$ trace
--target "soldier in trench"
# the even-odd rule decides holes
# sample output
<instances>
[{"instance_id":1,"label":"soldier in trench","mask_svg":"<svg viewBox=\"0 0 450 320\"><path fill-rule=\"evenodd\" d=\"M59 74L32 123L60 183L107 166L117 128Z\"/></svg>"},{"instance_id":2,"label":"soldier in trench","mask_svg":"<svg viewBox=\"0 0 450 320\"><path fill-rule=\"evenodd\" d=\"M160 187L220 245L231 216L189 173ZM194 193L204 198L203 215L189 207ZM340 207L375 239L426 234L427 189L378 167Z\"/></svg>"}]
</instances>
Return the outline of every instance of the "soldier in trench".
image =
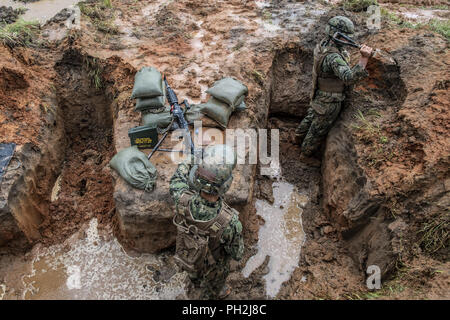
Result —
<instances>
[{"instance_id":1,"label":"soldier in trench","mask_svg":"<svg viewBox=\"0 0 450 320\"><path fill-rule=\"evenodd\" d=\"M305 117L296 130L296 139L297 143L301 144L301 160L308 160L319 148L340 113L342 103L345 98L345 91L346 87L355 83L368 76L368 72L365 70L368 60L372 54L373 49L365 45L360 46L360 52L361 56L358 63L354 67L350 68L349 63L349 54L343 47L349 43L345 37L351 38L354 32L354 26L351 20L342 16L337 16L330 19L327 24L326 29L327 37L320 42L316 47L314 51L314 57L312 86L310 106Z\"/></svg>"},{"instance_id":2,"label":"soldier in trench","mask_svg":"<svg viewBox=\"0 0 450 320\"><path fill-rule=\"evenodd\" d=\"M223 197L231 185L233 179L232 172L236 164L236 156L233 150L225 145L216 145L205 148L202 164L192 164L192 157L180 163L170 182L169 191L176 205L176 210L174 222L178 229L175 259L182 269L188 272L191 284L188 288L188 294L191 298L212 299L222 299L229 295L230 289L225 283L229 273L229 265L230 259L239 260L243 257L244 246L242 234L242 226L238 218L238 212L230 207L224 202Z\"/></svg>"}]
</instances>

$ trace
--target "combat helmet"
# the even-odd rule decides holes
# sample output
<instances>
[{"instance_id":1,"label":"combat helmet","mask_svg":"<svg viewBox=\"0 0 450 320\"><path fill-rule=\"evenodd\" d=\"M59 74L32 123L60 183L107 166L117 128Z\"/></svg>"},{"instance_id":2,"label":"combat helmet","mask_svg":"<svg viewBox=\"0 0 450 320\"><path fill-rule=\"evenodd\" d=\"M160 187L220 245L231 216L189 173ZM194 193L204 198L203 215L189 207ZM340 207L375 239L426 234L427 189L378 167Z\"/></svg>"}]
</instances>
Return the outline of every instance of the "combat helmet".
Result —
<instances>
[{"instance_id":1,"label":"combat helmet","mask_svg":"<svg viewBox=\"0 0 450 320\"><path fill-rule=\"evenodd\" d=\"M236 165L236 155L232 148L226 145L221 144L219 145L214 145L206 147L203 154L203 159L201 164L195 165L192 168L189 174L189 184L196 190L215 195L222 195L226 193L230 187L233 179L232 172Z\"/></svg>"},{"instance_id":2,"label":"combat helmet","mask_svg":"<svg viewBox=\"0 0 450 320\"><path fill-rule=\"evenodd\" d=\"M353 22L349 18L342 16L335 16L328 21L325 31L330 37L337 45L350 45L355 46L356 42L351 38L354 34L355 30Z\"/></svg>"}]
</instances>

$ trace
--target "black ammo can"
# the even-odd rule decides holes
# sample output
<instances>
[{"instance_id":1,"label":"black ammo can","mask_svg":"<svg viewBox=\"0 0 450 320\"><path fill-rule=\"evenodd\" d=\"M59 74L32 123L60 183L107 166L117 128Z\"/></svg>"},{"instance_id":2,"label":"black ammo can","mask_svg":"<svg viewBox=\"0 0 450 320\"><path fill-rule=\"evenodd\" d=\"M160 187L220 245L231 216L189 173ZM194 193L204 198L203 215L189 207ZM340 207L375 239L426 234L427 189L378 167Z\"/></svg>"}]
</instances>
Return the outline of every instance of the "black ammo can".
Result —
<instances>
[{"instance_id":1,"label":"black ammo can","mask_svg":"<svg viewBox=\"0 0 450 320\"><path fill-rule=\"evenodd\" d=\"M139 149L146 149L153 148L157 144L158 140L158 133L156 127L146 126L139 126L129 130L128 133L130 140L131 145L137 145Z\"/></svg>"}]
</instances>

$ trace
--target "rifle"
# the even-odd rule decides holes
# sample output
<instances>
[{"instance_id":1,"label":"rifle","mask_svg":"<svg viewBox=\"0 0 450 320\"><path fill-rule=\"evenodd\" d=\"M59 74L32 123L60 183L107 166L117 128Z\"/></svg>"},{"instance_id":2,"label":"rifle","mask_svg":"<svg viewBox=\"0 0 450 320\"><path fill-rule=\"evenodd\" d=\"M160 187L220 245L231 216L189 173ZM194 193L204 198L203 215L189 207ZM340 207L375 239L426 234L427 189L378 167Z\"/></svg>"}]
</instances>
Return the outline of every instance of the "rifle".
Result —
<instances>
[{"instance_id":1,"label":"rifle","mask_svg":"<svg viewBox=\"0 0 450 320\"><path fill-rule=\"evenodd\" d=\"M166 76L164 76L164 81L166 88L167 95L167 99L171 107L172 121L172 128L177 129L184 129L184 140L186 144L189 143L190 151L191 154L194 154L195 150L191 135L189 129L188 124L184 117L184 114L183 110L178 102L178 98L173 90L169 85L167 81ZM169 132L168 129L149 155L148 158L149 160L152 156L154 152L156 152L161 144L167 136ZM190 107L190 106L186 99L182 103L187 111ZM187 148L183 149L186 150Z\"/></svg>"},{"instance_id":2,"label":"rifle","mask_svg":"<svg viewBox=\"0 0 450 320\"><path fill-rule=\"evenodd\" d=\"M348 45L357 48L361 48L361 45L359 44L351 38L342 33L338 31L333 35L333 41L334 41L342 45ZM341 37L345 39L345 41L338 39L338 37Z\"/></svg>"},{"instance_id":3,"label":"rifle","mask_svg":"<svg viewBox=\"0 0 450 320\"><path fill-rule=\"evenodd\" d=\"M334 41L343 45L348 45L359 49L363 46L362 45L356 42L356 41L342 33L338 31L333 35L333 41ZM376 47L372 52L371 57L375 55L380 53L380 49L376 49ZM337 37L341 37L345 39L345 41L338 39L337 38Z\"/></svg>"}]
</instances>

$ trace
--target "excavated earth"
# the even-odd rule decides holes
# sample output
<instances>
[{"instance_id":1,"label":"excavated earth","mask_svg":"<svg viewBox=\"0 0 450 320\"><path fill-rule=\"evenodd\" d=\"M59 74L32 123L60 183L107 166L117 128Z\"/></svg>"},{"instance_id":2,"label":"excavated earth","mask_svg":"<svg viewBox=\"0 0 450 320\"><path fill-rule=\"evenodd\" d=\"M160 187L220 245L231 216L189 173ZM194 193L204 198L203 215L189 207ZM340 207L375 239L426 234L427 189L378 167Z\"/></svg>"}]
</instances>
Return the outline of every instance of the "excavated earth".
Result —
<instances>
[{"instance_id":1,"label":"excavated earth","mask_svg":"<svg viewBox=\"0 0 450 320\"><path fill-rule=\"evenodd\" d=\"M415 29L393 27L385 21L378 32L365 30L364 14L345 12L336 7L316 3L245 1L141 1L127 0L113 3L113 8L104 9L118 30L105 34L89 16L82 15L80 29L67 30L61 22L49 21L42 28L40 45L33 48L0 46L0 143L14 142L18 145L13 160L21 165L16 169L7 171L1 183L0 198L0 298L14 299L29 298L23 293L30 262L36 249L62 245L66 253L73 238L85 239L88 222L96 218L99 234L105 239L117 238L132 258L153 253L169 265L152 269L154 281L175 275L172 261L175 230L171 222L174 206L168 191L169 180L176 167L167 153L156 153L152 160L158 170L157 188L150 193L131 188L107 164L116 152L129 146L128 130L141 123L130 97L135 73L143 66L154 66L164 73L179 97L198 103L206 101L206 89L215 81L225 76L233 76L248 85L247 110L233 114L228 128L267 128L280 130L281 175L273 177L261 175L261 165L238 164L227 201L241 213L246 249L243 261L231 263L231 299L264 299L268 297L264 277L271 271L270 256L246 278L242 272L250 258L258 252L259 231L267 221L257 214L258 202L275 204L273 186L281 181L291 184L295 191L308 199L302 206L301 220L304 237L297 265L274 297L278 299L449 299L449 149L449 63L448 40L425 28ZM317 163L309 164L298 161L300 149L294 142L294 130L308 109L313 47L324 35L318 32L330 17L344 13L356 22L358 40L381 50L368 64L369 78L354 87L339 118L316 157ZM381 268L382 290L370 292L366 286L367 268L373 264ZM203 141L224 136L211 121L205 119ZM162 147L175 147L176 141L167 140ZM357 62L358 53L352 51L352 61ZM55 40L50 30L60 29Z\"/></svg>"}]
</instances>

